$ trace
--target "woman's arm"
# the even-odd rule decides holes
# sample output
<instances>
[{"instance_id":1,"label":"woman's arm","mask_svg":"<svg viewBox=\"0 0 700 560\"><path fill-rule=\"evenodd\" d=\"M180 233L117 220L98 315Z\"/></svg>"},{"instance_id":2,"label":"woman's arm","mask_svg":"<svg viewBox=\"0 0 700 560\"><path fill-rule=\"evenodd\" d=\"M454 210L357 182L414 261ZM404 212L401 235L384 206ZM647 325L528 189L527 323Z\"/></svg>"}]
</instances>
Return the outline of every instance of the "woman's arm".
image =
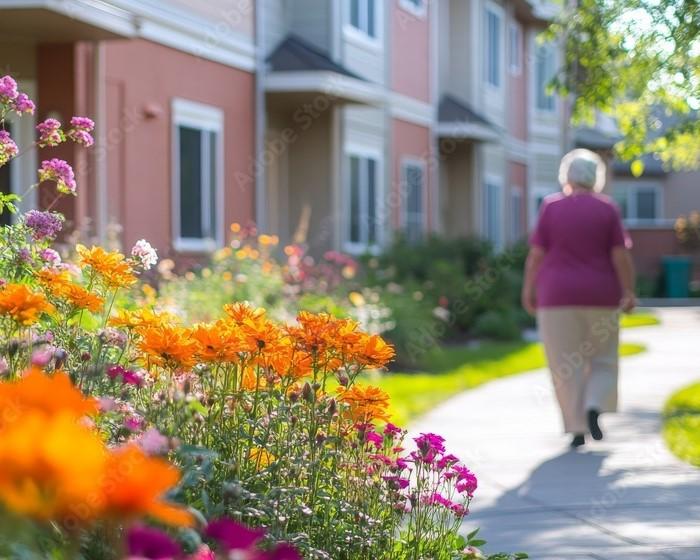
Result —
<instances>
[{"instance_id":1,"label":"woman's arm","mask_svg":"<svg viewBox=\"0 0 700 560\"><path fill-rule=\"evenodd\" d=\"M545 253L544 248L537 246L532 246L528 254L525 266L524 280L522 289L521 300L523 307L530 315L534 315L536 311L535 282L537 275L542 263Z\"/></svg>"},{"instance_id":2,"label":"woman's arm","mask_svg":"<svg viewBox=\"0 0 700 560\"><path fill-rule=\"evenodd\" d=\"M620 304L621 309L625 312L632 311L636 305L635 288L635 273L634 264L629 250L623 246L617 246L612 249L611 256L615 270L623 291L623 295Z\"/></svg>"}]
</instances>

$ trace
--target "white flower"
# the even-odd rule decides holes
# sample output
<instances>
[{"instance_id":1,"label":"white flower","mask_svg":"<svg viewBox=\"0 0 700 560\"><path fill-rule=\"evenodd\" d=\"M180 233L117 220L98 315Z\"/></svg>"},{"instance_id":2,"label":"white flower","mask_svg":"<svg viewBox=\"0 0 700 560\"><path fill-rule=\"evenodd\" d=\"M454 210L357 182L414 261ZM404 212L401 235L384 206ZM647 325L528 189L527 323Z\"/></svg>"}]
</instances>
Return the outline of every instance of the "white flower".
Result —
<instances>
[{"instance_id":1,"label":"white flower","mask_svg":"<svg viewBox=\"0 0 700 560\"><path fill-rule=\"evenodd\" d=\"M139 260L144 270L148 270L158 262L158 258L156 250L144 239L137 241L131 251L131 255L135 258Z\"/></svg>"}]
</instances>

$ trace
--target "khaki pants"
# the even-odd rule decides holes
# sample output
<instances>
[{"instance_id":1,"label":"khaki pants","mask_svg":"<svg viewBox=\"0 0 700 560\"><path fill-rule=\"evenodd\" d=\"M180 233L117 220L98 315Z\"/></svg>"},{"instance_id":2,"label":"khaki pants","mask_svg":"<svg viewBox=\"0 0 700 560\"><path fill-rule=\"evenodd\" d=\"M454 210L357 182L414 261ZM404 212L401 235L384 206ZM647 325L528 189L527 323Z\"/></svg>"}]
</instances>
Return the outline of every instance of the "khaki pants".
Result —
<instances>
[{"instance_id":1,"label":"khaki pants","mask_svg":"<svg viewBox=\"0 0 700 560\"><path fill-rule=\"evenodd\" d=\"M565 431L569 433L588 433L587 411L594 408L602 412L614 412L617 408L619 321L619 310L610 308L576 307L555 307L538 310L537 316L540 335L543 342L557 398L561 409Z\"/></svg>"}]
</instances>

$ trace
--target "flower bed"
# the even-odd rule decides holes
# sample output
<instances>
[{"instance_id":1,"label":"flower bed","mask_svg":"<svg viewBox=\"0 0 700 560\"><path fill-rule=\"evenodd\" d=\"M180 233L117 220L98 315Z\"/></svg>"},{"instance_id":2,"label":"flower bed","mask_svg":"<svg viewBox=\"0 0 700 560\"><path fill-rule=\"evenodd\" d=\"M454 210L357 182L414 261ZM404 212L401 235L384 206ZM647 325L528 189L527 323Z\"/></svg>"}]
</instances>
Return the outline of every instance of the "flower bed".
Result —
<instances>
[{"instance_id":1,"label":"flower bed","mask_svg":"<svg viewBox=\"0 0 700 560\"><path fill-rule=\"evenodd\" d=\"M74 559L168 558L273 560L311 559L447 559L481 557L477 535L459 536L459 529L478 484L475 475L447 450L439 434L423 434L406 443L405 431L388 422L389 398L383 390L358 381L366 370L383 368L394 356L394 349L378 335L365 332L354 319L301 311L293 322L273 321L262 307L231 302L203 322L185 324L179 316L152 304L153 292L138 277L157 263L157 254L146 241L139 241L127 255L97 247L75 246L76 263L64 263L51 245L64 224L59 213L32 211L0 232L0 557ZM52 118L38 125L38 146L49 147L69 141L90 147L93 124L88 118L74 117L67 131ZM53 158L42 163L38 181L54 183L57 197L76 195L77 187L70 164ZM10 110L22 114L35 109L8 76L0 78L0 125ZM0 166L17 156L18 147L7 134L0 136ZM15 212L16 196L0 194L0 209Z\"/></svg>"}]
</instances>

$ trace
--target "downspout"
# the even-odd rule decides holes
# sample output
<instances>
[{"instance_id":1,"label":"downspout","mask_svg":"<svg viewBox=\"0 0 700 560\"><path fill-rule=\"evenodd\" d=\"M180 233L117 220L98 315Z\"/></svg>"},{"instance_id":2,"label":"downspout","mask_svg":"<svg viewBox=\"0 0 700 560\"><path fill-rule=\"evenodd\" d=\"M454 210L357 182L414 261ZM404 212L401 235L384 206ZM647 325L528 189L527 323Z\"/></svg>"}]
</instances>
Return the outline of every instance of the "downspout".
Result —
<instances>
[{"instance_id":1,"label":"downspout","mask_svg":"<svg viewBox=\"0 0 700 560\"><path fill-rule=\"evenodd\" d=\"M265 157L266 108L265 87L265 76L266 72L265 61L266 40L263 2L255 2L255 34L256 52L255 79L255 158L252 172L255 176L255 218L258 231L266 231L268 227L267 221L266 170Z\"/></svg>"}]
</instances>

